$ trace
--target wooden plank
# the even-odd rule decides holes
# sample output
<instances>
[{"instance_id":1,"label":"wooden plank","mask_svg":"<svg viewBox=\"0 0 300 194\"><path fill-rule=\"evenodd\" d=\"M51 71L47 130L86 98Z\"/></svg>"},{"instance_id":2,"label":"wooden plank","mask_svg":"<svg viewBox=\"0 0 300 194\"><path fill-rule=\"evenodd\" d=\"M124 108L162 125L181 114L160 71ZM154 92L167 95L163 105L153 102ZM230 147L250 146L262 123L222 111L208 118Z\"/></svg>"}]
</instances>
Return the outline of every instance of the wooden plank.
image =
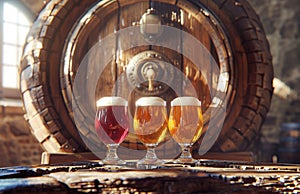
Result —
<instances>
[{"instance_id":1,"label":"wooden plank","mask_svg":"<svg viewBox=\"0 0 300 194\"><path fill-rule=\"evenodd\" d=\"M55 153L43 152L42 155L41 160L41 164L61 164L65 163L76 162L80 161L81 162L86 161L90 161L99 160L95 155L89 152L85 153L77 153L79 154L73 153Z\"/></svg>"},{"instance_id":2,"label":"wooden plank","mask_svg":"<svg viewBox=\"0 0 300 194\"><path fill-rule=\"evenodd\" d=\"M30 94L30 90L29 92L28 90L24 92L23 95L23 100L24 108L26 109L27 115L27 116L29 119L33 117L37 114L38 114L38 112L34 105L33 106L33 101Z\"/></svg>"},{"instance_id":3,"label":"wooden plank","mask_svg":"<svg viewBox=\"0 0 300 194\"><path fill-rule=\"evenodd\" d=\"M67 193L66 188L54 178L48 177L39 176L39 177L16 178L14 178L0 179L0 189L1 193L16 193L14 192L21 193L52 193L54 192L58 194L63 194Z\"/></svg>"}]
</instances>

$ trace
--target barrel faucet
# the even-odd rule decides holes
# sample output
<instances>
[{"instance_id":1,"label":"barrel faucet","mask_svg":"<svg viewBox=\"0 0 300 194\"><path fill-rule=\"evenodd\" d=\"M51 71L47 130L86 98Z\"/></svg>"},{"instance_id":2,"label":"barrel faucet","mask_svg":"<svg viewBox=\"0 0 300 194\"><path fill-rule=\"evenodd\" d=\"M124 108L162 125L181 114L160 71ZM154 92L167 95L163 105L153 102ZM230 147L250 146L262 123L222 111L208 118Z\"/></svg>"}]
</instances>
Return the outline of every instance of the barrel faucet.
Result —
<instances>
[{"instance_id":1,"label":"barrel faucet","mask_svg":"<svg viewBox=\"0 0 300 194\"><path fill-rule=\"evenodd\" d=\"M148 89L149 91L153 91L154 89L153 84L156 73L155 75L155 71L154 71L152 66L149 66L146 71L146 76L148 80Z\"/></svg>"}]
</instances>

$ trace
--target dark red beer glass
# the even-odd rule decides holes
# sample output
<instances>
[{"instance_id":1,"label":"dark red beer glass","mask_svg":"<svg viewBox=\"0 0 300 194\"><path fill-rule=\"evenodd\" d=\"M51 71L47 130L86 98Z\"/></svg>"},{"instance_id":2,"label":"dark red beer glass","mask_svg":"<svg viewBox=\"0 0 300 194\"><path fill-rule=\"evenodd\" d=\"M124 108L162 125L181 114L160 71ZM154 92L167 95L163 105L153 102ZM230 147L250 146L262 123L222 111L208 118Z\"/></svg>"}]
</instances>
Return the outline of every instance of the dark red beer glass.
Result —
<instances>
[{"instance_id":1,"label":"dark red beer glass","mask_svg":"<svg viewBox=\"0 0 300 194\"><path fill-rule=\"evenodd\" d=\"M103 160L103 164L125 164L126 162L120 159L117 154L117 149L119 145L126 137L128 133L130 123L128 113L128 102L124 99L120 97L114 96L109 97L103 97L97 101L97 108L95 120L95 127L97 134L99 138L107 147L107 151L106 156Z\"/></svg>"}]
</instances>

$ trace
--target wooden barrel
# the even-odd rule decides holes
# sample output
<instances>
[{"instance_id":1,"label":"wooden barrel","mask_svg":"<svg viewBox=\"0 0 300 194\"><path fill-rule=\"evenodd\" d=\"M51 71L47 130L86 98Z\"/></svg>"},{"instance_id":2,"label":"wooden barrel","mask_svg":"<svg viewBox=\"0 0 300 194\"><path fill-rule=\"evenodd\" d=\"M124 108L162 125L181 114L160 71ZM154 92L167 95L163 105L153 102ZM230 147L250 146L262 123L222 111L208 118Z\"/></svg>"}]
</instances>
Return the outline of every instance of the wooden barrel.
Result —
<instances>
[{"instance_id":1,"label":"wooden barrel","mask_svg":"<svg viewBox=\"0 0 300 194\"><path fill-rule=\"evenodd\" d=\"M259 18L247 1L199 0L154 0L150 1L146 0L139 1L135 0L95 0L75 1L71 0L61 1L53 0L48 3L36 19L29 33L22 57L20 75L20 88L26 112L26 117L36 138L47 152L88 152L90 145L86 145L85 140L91 140L91 144L97 144L95 132L91 130L94 117L95 99L107 94L107 91L111 91L116 81L126 70L132 60L138 61L143 52L150 50L161 55L184 74L194 87L198 97L203 102L202 106L206 127L213 123L215 128L221 128L220 134L211 150L223 152L248 150L252 143L259 138L259 131L269 109L273 90L272 86L273 70L268 42ZM157 21L157 17L162 20L161 24L179 29L190 34L198 40L212 57L201 59L201 63L210 65L211 60L216 61L219 73L215 72L209 65L204 69L198 69L193 62L178 51L150 44L129 49L120 54L117 49L113 51L115 57L121 59L111 61L93 87L87 85L81 88L87 93L91 93L91 88L95 87L95 93L85 98L87 106L79 110L81 114L77 125L74 120L74 108L72 102L74 83L77 71L89 50L107 36L127 28L140 25L149 20L143 19L143 15L154 10L157 11L151 21ZM136 87L132 92L129 99L131 103L141 96L154 95L158 94L168 102L177 96L172 89L161 86L158 90L162 88L161 93L148 92L142 87ZM132 133L124 142L124 146L133 149L143 149L142 145ZM194 44L193 40L183 44L172 34L167 35L178 46L179 50L190 49ZM218 114L211 118L214 107L224 107L223 119ZM202 53L194 49L189 50L189 52L201 58ZM126 92L134 82L120 88L120 92ZM130 76L125 78L124 83L130 82ZM164 150L169 151L174 148L165 146ZM196 147L201 145L202 138L196 143ZM176 75L168 78L175 80ZM181 85L182 90L186 89Z\"/></svg>"},{"instance_id":2,"label":"wooden barrel","mask_svg":"<svg viewBox=\"0 0 300 194\"><path fill-rule=\"evenodd\" d=\"M281 125L280 138L280 142L279 146L278 151L279 162L290 163L300 163L300 123L285 123Z\"/></svg>"}]
</instances>

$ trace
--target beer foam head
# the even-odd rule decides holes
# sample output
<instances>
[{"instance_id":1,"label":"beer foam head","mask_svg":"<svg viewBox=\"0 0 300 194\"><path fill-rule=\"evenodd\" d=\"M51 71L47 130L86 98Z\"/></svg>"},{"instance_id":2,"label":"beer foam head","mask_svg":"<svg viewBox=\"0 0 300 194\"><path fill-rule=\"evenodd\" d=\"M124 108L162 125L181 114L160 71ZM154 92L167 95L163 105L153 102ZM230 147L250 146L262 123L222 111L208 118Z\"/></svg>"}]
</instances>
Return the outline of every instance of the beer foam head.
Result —
<instances>
[{"instance_id":1,"label":"beer foam head","mask_svg":"<svg viewBox=\"0 0 300 194\"><path fill-rule=\"evenodd\" d=\"M137 105L135 106L166 106L166 103L162 98L158 97L143 97L139 99L138 99L135 104Z\"/></svg>"},{"instance_id":2,"label":"beer foam head","mask_svg":"<svg viewBox=\"0 0 300 194\"><path fill-rule=\"evenodd\" d=\"M97 107L102 106L127 106L128 104L128 103L124 98L115 96L110 96L108 97L103 97L99 99L96 103Z\"/></svg>"},{"instance_id":3,"label":"beer foam head","mask_svg":"<svg viewBox=\"0 0 300 194\"><path fill-rule=\"evenodd\" d=\"M194 97L184 96L186 97L178 97L171 101L171 106L201 106L201 101L198 99Z\"/></svg>"}]
</instances>

